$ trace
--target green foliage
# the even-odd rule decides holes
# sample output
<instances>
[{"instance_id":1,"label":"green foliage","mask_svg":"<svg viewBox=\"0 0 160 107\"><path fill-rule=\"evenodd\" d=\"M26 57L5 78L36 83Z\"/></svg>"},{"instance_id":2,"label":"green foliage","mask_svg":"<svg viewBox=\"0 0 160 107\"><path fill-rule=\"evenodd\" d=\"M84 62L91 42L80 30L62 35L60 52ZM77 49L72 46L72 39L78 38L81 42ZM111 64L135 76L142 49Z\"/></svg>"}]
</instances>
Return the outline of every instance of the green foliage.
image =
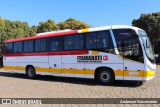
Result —
<instances>
[{"instance_id":1,"label":"green foliage","mask_svg":"<svg viewBox=\"0 0 160 107\"><path fill-rule=\"evenodd\" d=\"M74 18L70 18L66 20L66 21L58 23L58 25L59 29L63 30L64 29L71 29L75 30L87 28L91 27L87 24L78 20L72 19Z\"/></svg>"},{"instance_id":2,"label":"green foliage","mask_svg":"<svg viewBox=\"0 0 160 107\"><path fill-rule=\"evenodd\" d=\"M40 22L38 26L38 31L37 29L38 33L39 33L52 31L56 30L60 30L59 29L58 25L52 20L50 19L45 22Z\"/></svg>"},{"instance_id":3,"label":"green foliage","mask_svg":"<svg viewBox=\"0 0 160 107\"><path fill-rule=\"evenodd\" d=\"M16 21L12 21L4 19L3 20L0 16L0 36L1 40L12 39L16 38L20 38L29 36L33 36L37 34L38 33L53 31L57 30L61 29L59 30L68 29L78 29L89 28L89 25L85 23L78 20L76 20L72 18L70 18L63 22L61 22L57 24L52 20L50 19L45 22L40 22L38 26L33 25L32 27L29 26L27 22Z\"/></svg>"},{"instance_id":4,"label":"green foliage","mask_svg":"<svg viewBox=\"0 0 160 107\"><path fill-rule=\"evenodd\" d=\"M3 28L1 25L0 31L1 29L0 33L1 39L5 40L8 39L19 38L27 36L30 34L30 28L27 22L23 22L23 23L19 21L14 21L16 22L12 21L6 20L1 19L3 20L3 26L4 24Z\"/></svg>"},{"instance_id":5,"label":"green foliage","mask_svg":"<svg viewBox=\"0 0 160 107\"><path fill-rule=\"evenodd\" d=\"M135 19L132 21L132 25L141 28L146 31L153 45L155 53L158 53L160 55L160 50L159 52L160 48L160 12L155 12L157 13L145 14L141 14L140 18L139 19ZM157 61L160 63L160 57L159 57Z\"/></svg>"},{"instance_id":6,"label":"green foliage","mask_svg":"<svg viewBox=\"0 0 160 107\"><path fill-rule=\"evenodd\" d=\"M38 26L33 25L30 29L30 36L32 36L36 35L38 30Z\"/></svg>"}]
</instances>

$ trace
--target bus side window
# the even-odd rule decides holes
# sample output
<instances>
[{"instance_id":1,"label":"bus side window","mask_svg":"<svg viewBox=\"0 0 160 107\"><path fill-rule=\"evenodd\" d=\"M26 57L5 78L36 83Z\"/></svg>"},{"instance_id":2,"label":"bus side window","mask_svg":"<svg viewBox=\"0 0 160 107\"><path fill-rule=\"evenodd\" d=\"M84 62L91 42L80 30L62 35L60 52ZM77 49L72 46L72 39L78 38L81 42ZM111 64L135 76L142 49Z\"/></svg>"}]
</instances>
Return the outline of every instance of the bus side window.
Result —
<instances>
[{"instance_id":1,"label":"bus side window","mask_svg":"<svg viewBox=\"0 0 160 107\"><path fill-rule=\"evenodd\" d=\"M14 52L13 47L13 43L6 43L6 53L13 53Z\"/></svg>"},{"instance_id":2,"label":"bus side window","mask_svg":"<svg viewBox=\"0 0 160 107\"><path fill-rule=\"evenodd\" d=\"M109 39L108 32L104 32L106 31L102 32L98 32L97 35L97 48L109 48Z\"/></svg>"},{"instance_id":3,"label":"bus side window","mask_svg":"<svg viewBox=\"0 0 160 107\"><path fill-rule=\"evenodd\" d=\"M64 50L72 50L73 48L73 36L65 36L64 39Z\"/></svg>"},{"instance_id":4,"label":"bus side window","mask_svg":"<svg viewBox=\"0 0 160 107\"><path fill-rule=\"evenodd\" d=\"M75 49L79 50L77 49L83 49L84 46L83 45L84 41L83 43L83 34L77 34L79 35L75 35L74 38L74 49L77 50Z\"/></svg>"},{"instance_id":5,"label":"bus side window","mask_svg":"<svg viewBox=\"0 0 160 107\"><path fill-rule=\"evenodd\" d=\"M24 41L23 50L23 52L33 52L33 40L27 40L29 41Z\"/></svg>"},{"instance_id":6,"label":"bus side window","mask_svg":"<svg viewBox=\"0 0 160 107\"><path fill-rule=\"evenodd\" d=\"M96 42L97 44L96 40L97 42L96 38L97 39L96 35L97 37L96 33L87 33L86 36L86 48L89 49L96 49Z\"/></svg>"},{"instance_id":7,"label":"bus side window","mask_svg":"<svg viewBox=\"0 0 160 107\"><path fill-rule=\"evenodd\" d=\"M61 51L61 40L59 39L51 39L50 44L50 51Z\"/></svg>"},{"instance_id":8,"label":"bus side window","mask_svg":"<svg viewBox=\"0 0 160 107\"><path fill-rule=\"evenodd\" d=\"M45 52L47 49L46 39L37 39L39 40L35 40L35 52Z\"/></svg>"},{"instance_id":9,"label":"bus side window","mask_svg":"<svg viewBox=\"0 0 160 107\"><path fill-rule=\"evenodd\" d=\"M21 53L22 51L22 42L15 42L14 45L14 53Z\"/></svg>"}]
</instances>

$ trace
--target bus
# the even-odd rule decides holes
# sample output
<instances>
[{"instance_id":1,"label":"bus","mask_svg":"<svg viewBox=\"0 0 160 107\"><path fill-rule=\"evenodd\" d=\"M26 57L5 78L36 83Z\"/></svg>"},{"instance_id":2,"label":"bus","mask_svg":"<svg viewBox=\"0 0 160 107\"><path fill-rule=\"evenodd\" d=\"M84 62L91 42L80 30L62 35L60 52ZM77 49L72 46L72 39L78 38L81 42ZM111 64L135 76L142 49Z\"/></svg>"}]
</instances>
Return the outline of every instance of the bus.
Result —
<instances>
[{"instance_id":1,"label":"bus","mask_svg":"<svg viewBox=\"0 0 160 107\"><path fill-rule=\"evenodd\" d=\"M99 83L108 85L113 83L116 80L127 80L143 82L151 79L155 77L156 68L155 57L150 40L144 30L136 27L123 25L114 25L112 26L108 26L92 28L77 30L66 30L50 32L42 33L32 36L28 37L9 40L5 40L5 51L3 57L4 69L11 72L20 73L26 74L29 78L34 78L37 74L44 75L49 75L65 77L85 78L96 79Z\"/></svg>"}]
</instances>

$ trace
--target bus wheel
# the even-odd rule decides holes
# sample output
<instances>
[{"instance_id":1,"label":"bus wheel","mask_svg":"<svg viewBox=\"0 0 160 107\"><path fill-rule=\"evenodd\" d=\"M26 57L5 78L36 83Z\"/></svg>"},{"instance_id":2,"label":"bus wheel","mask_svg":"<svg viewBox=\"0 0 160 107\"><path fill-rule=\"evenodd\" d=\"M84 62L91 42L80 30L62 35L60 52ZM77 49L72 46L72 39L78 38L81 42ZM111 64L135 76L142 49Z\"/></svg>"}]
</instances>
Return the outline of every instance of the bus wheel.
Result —
<instances>
[{"instance_id":1,"label":"bus wheel","mask_svg":"<svg viewBox=\"0 0 160 107\"><path fill-rule=\"evenodd\" d=\"M115 77L113 71L109 69L100 69L97 74L97 81L102 84L105 85L110 85L114 83L115 79Z\"/></svg>"},{"instance_id":2,"label":"bus wheel","mask_svg":"<svg viewBox=\"0 0 160 107\"><path fill-rule=\"evenodd\" d=\"M35 78L36 75L35 68L31 66L29 66L28 68L27 66L27 70L26 73L29 78Z\"/></svg>"}]
</instances>

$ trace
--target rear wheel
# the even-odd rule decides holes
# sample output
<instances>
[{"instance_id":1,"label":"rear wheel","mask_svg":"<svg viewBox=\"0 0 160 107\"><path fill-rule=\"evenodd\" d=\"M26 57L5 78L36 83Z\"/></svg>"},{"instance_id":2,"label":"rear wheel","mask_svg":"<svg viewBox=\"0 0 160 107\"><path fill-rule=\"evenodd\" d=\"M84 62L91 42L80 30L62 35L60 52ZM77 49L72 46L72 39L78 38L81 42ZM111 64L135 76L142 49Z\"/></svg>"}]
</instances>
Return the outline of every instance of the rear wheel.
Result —
<instances>
[{"instance_id":1,"label":"rear wheel","mask_svg":"<svg viewBox=\"0 0 160 107\"><path fill-rule=\"evenodd\" d=\"M108 69L100 69L97 74L97 81L102 84L105 85L109 85L113 84L115 80L115 76L112 70Z\"/></svg>"},{"instance_id":2,"label":"rear wheel","mask_svg":"<svg viewBox=\"0 0 160 107\"><path fill-rule=\"evenodd\" d=\"M30 78L35 78L36 75L35 68L31 66L30 66L28 67L27 68L27 69L26 73L29 79Z\"/></svg>"}]
</instances>

